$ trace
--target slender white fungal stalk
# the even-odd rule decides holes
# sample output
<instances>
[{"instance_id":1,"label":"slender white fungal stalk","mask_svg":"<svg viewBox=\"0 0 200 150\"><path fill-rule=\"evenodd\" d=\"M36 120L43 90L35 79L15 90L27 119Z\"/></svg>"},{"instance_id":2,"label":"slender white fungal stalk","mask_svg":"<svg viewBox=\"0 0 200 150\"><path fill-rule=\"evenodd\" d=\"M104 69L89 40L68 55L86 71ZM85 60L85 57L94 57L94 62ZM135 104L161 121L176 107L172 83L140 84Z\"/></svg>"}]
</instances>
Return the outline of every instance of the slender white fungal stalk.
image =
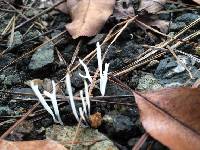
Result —
<instances>
[{"instance_id":1,"label":"slender white fungal stalk","mask_svg":"<svg viewBox=\"0 0 200 150\"><path fill-rule=\"evenodd\" d=\"M85 113L88 115L86 116L90 116L90 103L89 96L88 85L86 81L84 79L85 93L86 100L87 108L87 112L89 113Z\"/></svg>"},{"instance_id":2,"label":"slender white fungal stalk","mask_svg":"<svg viewBox=\"0 0 200 150\"><path fill-rule=\"evenodd\" d=\"M76 110L75 104L72 91L71 83L70 79L70 76L67 72L66 76L66 80L65 81L68 93L70 101L70 104L74 115L77 121L79 122L79 120L80 120Z\"/></svg>"},{"instance_id":3,"label":"slender white fungal stalk","mask_svg":"<svg viewBox=\"0 0 200 150\"><path fill-rule=\"evenodd\" d=\"M109 64L107 63L105 63L105 71L104 69L103 73L100 78L100 90L103 97L105 94L106 87L108 78L108 70Z\"/></svg>"},{"instance_id":4,"label":"slender white fungal stalk","mask_svg":"<svg viewBox=\"0 0 200 150\"><path fill-rule=\"evenodd\" d=\"M63 125L63 123L61 119L59 111L57 102L56 97L56 85L54 81L52 79L52 85L53 89L52 93L50 93L46 91L43 92L45 96L49 97L51 100L53 106L54 112L60 124Z\"/></svg>"},{"instance_id":5,"label":"slender white fungal stalk","mask_svg":"<svg viewBox=\"0 0 200 150\"><path fill-rule=\"evenodd\" d=\"M92 77L90 75L88 68L84 62L80 59L79 60L80 64L83 66L86 74L85 76L80 73L78 74L83 78L85 78L89 80L91 84L92 82Z\"/></svg>"},{"instance_id":6,"label":"slender white fungal stalk","mask_svg":"<svg viewBox=\"0 0 200 150\"><path fill-rule=\"evenodd\" d=\"M83 110L86 115L87 113L87 109L86 106L87 108L85 100L83 96L83 91L81 89L80 94L80 95L82 102Z\"/></svg>"},{"instance_id":7,"label":"slender white fungal stalk","mask_svg":"<svg viewBox=\"0 0 200 150\"><path fill-rule=\"evenodd\" d=\"M99 42L98 41L96 45L97 49L97 54L98 66L100 74L101 77L102 74L102 61L101 54L101 50Z\"/></svg>"},{"instance_id":8,"label":"slender white fungal stalk","mask_svg":"<svg viewBox=\"0 0 200 150\"><path fill-rule=\"evenodd\" d=\"M53 118L54 122L58 123L59 122L55 117L53 112L46 102L46 101L43 97L38 88L38 85L35 85L33 81L32 82L31 80L30 85L35 94L36 95L43 106Z\"/></svg>"},{"instance_id":9,"label":"slender white fungal stalk","mask_svg":"<svg viewBox=\"0 0 200 150\"><path fill-rule=\"evenodd\" d=\"M98 41L96 45L97 49L97 54L98 66L100 73L100 91L102 96L106 95L105 94L105 92L107 81L108 77L107 79L108 74L108 70L109 64L107 63L105 63L105 69L102 74L102 61L101 54L101 50L99 42Z\"/></svg>"},{"instance_id":10,"label":"slender white fungal stalk","mask_svg":"<svg viewBox=\"0 0 200 150\"><path fill-rule=\"evenodd\" d=\"M70 76L67 72L65 81L66 85L66 88L68 92L70 103L70 105L72 109L72 111L77 121L79 122L80 120L79 116L82 118L86 125L88 125L85 117L87 117L87 119L90 115L90 102L89 98L88 85L85 79L84 82L84 86L85 98L84 98L82 89L80 92L80 96L82 101L82 107L79 107L79 114L80 115L78 115L74 100L72 90L70 78ZM56 97L56 86L54 81L52 81L52 85L53 89L52 93L50 93L46 91L43 92L45 96L49 97L51 100L53 106L54 112L53 114L53 112L46 102L44 98L40 92L38 88L38 85L34 85L34 83L35 82L31 81L31 87L34 92L45 109L50 113L53 118L54 122L59 122L57 123L63 124L63 123L60 116L57 102ZM105 67L103 72L102 67L102 65L103 61L101 57L101 48L99 43L97 41L97 54L98 66L100 73L100 91L102 96L106 95L105 94L106 86L108 78L108 72L109 64L107 63L105 63ZM85 63L80 59L79 60L80 64L84 67L85 73L87 75L82 75L80 72L79 74L82 78L87 79L88 79L91 84L92 82L92 78L90 75L89 70Z\"/></svg>"},{"instance_id":11,"label":"slender white fungal stalk","mask_svg":"<svg viewBox=\"0 0 200 150\"><path fill-rule=\"evenodd\" d=\"M83 120L83 122L84 120L86 124L87 122L85 118L84 113L81 106L80 108L79 106L79 112L80 116Z\"/></svg>"}]
</instances>

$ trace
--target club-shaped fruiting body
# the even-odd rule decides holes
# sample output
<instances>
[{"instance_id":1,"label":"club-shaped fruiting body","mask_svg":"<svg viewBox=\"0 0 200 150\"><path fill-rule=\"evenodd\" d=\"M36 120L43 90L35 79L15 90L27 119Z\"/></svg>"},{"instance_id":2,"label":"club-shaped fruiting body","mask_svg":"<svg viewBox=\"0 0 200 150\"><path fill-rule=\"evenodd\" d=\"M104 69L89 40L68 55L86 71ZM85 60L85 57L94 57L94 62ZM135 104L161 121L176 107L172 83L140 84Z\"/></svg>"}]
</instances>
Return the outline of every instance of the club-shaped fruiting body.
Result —
<instances>
[{"instance_id":1,"label":"club-shaped fruiting body","mask_svg":"<svg viewBox=\"0 0 200 150\"><path fill-rule=\"evenodd\" d=\"M57 102L56 95L56 85L54 81L52 81L52 87L53 89L52 93L50 93L47 91L45 91L43 92L45 96L49 97L51 100L53 107L54 112L57 118L59 123L63 125L63 123L60 116Z\"/></svg>"},{"instance_id":2,"label":"club-shaped fruiting body","mask_svg":"<svg viewBox=\"0 0 200 150\"><path fill-rule=\"evenodd\" d=\"M83 66L86 74L85 76L80 73L78 74L83 78L87 79L91 82L89 83L92 83L92 77L90 75L89 70L85 63L80 59L79 60L80 64Z\"/></svg>"},{"instance_id":3,"label":"club-shaped fruiting body","mask_svg":"<svg viewBox=\"0 0 200 150\"><path fill-rule=\"evenodd\" d=\"M100 91L102 96L106 95L105 94L105 91L108 78L107 79L108 74L108 70L109 64L107 63L105 63L105 69L106 70L102 71L102 61L101 54L101 50L99 42L98 41L96 45L97 49L97 54L98 66L100 74Z\"/></svg>"},{"instance_id":4,"label":"club-shaped fruiting body","mask_svg":"<svg viewBox=\"0 0 200 150\"><path fill-rule=\"evenodd\" d=\"M35 94L36 95L43 106L51 115L53 118L54 122L58 123L63 124L60 117L57 103L56 96L56 89L54 81L52 81L53 90L52 94L46 91L44 91L44 95L45 95L51 99L53 106L54 111L56 115L56 118L53 112L47 103L43 96L40 92L38 88L38 85L35 85L33 81L32 82L31 80L30 85Z\"/></svg>"},{"instance_id":5,"label":"club-shaped fruiting body","mask_svg":"<svg viewBox=\"0 0 200 150\"><path fill-rule=\"evenodd\" d=\"M71 83L70 78L70 76L67 72L65 79L66 88L68 92L70 104L73 113L77 121L79 122L81 117L82 123L81 121L81 125L85 126L89 125L87 123L87 118L89 118L90 114L90 104L88 88L88 84L86 80L87 78L92 85L92 78L90 75L89 70L86 64L80 59L79 60L80 64L83 66L86 75L79 74L84 80L84 93L85 97L84 98L83 93L82 89L80 92L80 96L82 103L82 107L79 107L78 112L75 105L74 97L73 96ZM38 88L38 85L35 85L33 81L31 81L31 87L41 103L46 110L50 113L53 118L54 122L58 123L63 124L63 123L60 116L57 102L56 97L56 85L54 81L52 81L52 86L53 88L52 93L50 93L46 91L43 92L45 96L49 97L51 100L53 107L54 113L51 109L47 103L43 96L40 92ZM105 67L103 72L102 69L102 65L101 50L100 45L101 44L97 43L97 54L98 66L100 74L100 91L102 96L106 95L105 94L106 86L108 78L108 72L109 64L107 63L105 63ZM79 115L78 113L79 111ZM55 112L55 116L54 114Z\"/></svg>"}]
</instances>

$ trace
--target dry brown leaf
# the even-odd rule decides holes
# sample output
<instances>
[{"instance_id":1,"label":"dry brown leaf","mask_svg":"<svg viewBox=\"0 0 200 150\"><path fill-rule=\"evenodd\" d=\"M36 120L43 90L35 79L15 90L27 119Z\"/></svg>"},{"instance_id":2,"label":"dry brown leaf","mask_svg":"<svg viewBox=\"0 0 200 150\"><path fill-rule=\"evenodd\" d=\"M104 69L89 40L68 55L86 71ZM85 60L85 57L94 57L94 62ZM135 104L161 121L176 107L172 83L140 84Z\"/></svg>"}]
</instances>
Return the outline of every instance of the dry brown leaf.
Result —
<instances>
[{"instance_id":1,"label":"dry brown leaf","mask_svg":"<svg viewBox=\"0 0 200 150\"><path fill-rule=\"evenodd\" d=\"M164 89L157 91L152 92L148 92L141 94L134 93L136 100L140 113L141 121L146 131L153 137L168 147L173 150L200 150L200 88L177 88L175 89Z\"/></svg>"},{"instance_id":2,"label":"dry brown leaf","mask_svg":"<svg viewBox=\"0 0 200 150\"><path fill-rule=\"evenodd\" d=\"M70 14L72 18L72 22L66 25L66 28L70 34L71 34L74 39L79 37L80 36L93 36L97 34L101 29L111 14L112 14L115 2L115 0L68 0L67 2L59 6L60 7L57 8L66 13L70 13Z\"/></svg>"},{"instance_id":3,"label":"dry brown leaf","mask_svg":"<svg viewBox=\"0 0 200 150\"><path fill-rule=\"evenodd\" d=\"M118 20L124 19L130 16L132 17L135 16L135 13L132 2L131 0L120 0L116 2L115 8L113 14L114 17Z\"/></svg>"},{"instance_id":4,"label":"dry brown leaf","mask_svg":"<svg viewBox=\"0 0 200 150\"><path fill-rule=\"evenodd\" d=\"M154 20L150 18L139 18L138 21L135 22L140 25L138 26L140 27L144 30L149 29L144 25L143 24L143 23L151 27L157 29L155 28L159 29L159 31L163 33L167 33L169 28L169 21L163 20L161 20L157 19L159 20Z\"/></svg>"},{"instance_id":5,"label":"dry brown leaf","mask_svg":"<svg viewBox=\"0 0 200 150\"><path fill-rule=\"evenodd\" d=\"M194 2L200 5L200 0L193 0Z\"/></svg>"},{"instance_id":6,"label":"dry brown leaf","mask_svg":"<svg viewBox=\"0 0 200 150\"><path fill-rule=\"evenodd\" d=\"M63 12L64 13L69 14L72 7L76 6L77 4L80 0L67 0L67 2L62 3L58 6L55 8Z\"/></svg>"},{"instance_id":7,"label":"dry brown leaf","mask_svg":"<svg viewBox=\"0 0 200 150\"><path fill-rule=\"evenodd\" d=\"M57 142L56 142L52 140L43 140L27 141L23 141L23 142L21 141L15 142L3 140L0 140L0 150L67 150L67 148L66 148L62 145Z\"/></svg>"},{"instance_id":8,"label":"dry brown leaf","mask_svg":"<svg viewBox=\"0 0 200 150\"><path fill-rule=\"evenodd\" d=\"M140 5L138 10L141 11L141 10L145 10L150 13L154 13L159 11L163 9L163 5L168 1L166 0L141 0Z\"/></svg>"}]
</instances>

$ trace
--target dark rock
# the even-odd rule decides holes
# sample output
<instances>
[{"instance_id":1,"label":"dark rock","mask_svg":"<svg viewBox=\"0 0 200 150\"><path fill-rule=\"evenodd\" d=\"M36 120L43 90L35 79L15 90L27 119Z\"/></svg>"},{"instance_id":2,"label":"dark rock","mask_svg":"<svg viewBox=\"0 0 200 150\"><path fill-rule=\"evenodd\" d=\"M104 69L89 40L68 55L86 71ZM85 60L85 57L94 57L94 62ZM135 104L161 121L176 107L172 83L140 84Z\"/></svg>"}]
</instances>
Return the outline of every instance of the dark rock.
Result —
<instances>
[{"instance_id":1,"label":"dark rock","mask_svg":"<svg viewBox=\"0 0 200 150\"><path fill-rule=\"evenodd\" d=\"M185 22L177 22L175 23L171 23L169 29L170 27L170 31L177 31L183 29L185 26L186 28L186 26Z\"/></svg>"},{"instance_id":2,"label":"dark rock","mask_svg":"<svg viewBox=\"0 0 200 150\"><path fill-rule=\"evenodd\" d=\"M37 30L31 30L31 31L27 33L24 37L24 39L27 39L25 40L30 39L31 39L35 37L37 37L41 35L41 32Z\"/></svg>"},{"instance_id":3,"label":"dark rock","mask_svg":"<svg viewBox=\"0 0 200 150\"><path fill-rule=\"evenodd\" d=\"M117 114L112 112L108 114L103 117L103 123L104 133L105 131L107 135L108 133L108 136L116 140L119 138L127 142L127 140L136 135L140 132L137 126L135 125L133 120L127 116L123 115L117 113Z\"/></svg>"},{"instance_id":4,"label":"dark rock","mask_svg":"<svg viewBox=\"0 0 200 150\"><path fill-rule=\"evenodd\" d=\"M115 58L117 59L113 59L109 61L110 66L109 64L109 70L113 70L111 71L121 69L124 65L123 66L123 61L119 58Z\"/></svg>"},{"instance_id":5,"label":"dark rock","mask_svg":"<svg viewBox=\"0 0 200 150\"><path fill-rule=\"evenodd\" d=\"M137 58L135 57L139 55L138 54L142 53L144 50L141 46L137 44L133 41L129 41L122 45L121 49L121 53L118 53L120 59L121 58L125 64L132 62L134 58Z\"/></svg>"},{"instance_id":6,"label":"dark rock","mask_svg":"<svg viewBox=\"0 0 200 150\"><path fill-rule=\"evenodd\" d=\"M176 18L175 21L176 22L182 22L189 23L199 18L200 16L200 15L199 15L192 13L183 13L183 14Z\"/></svg>"},{"instance_id":7,"label":"dark rock","mask_svg":"<svg viewBox=\"0 0 200 150\"><path fill-rule=\"evenodd\" d=\"M7 106L0 106L0 116L9 116L14 114L14 112Z\"/></svg>"},{"instance_id":8,"label":"dark rock","mask_svg":"<svg viewBox=\"0 0 200 150\"><path fill-rule=\"evenodd\" d=\"M190 79L189 73L186 70L182 65L178 64L174 58L170 57L169 57L160 61L160 63L157 68L155 72L155 76L163 86L168 87L175 87L183 85L186 81ZM189 81L188 84L192 84L195 80L195 79L200 78L200 71L194 66L194 62L189 58L185 56L181 55L178 56L178 57L182 63L184 63L193 75L194 77L195 78Z\"/></svg>"},{"instance_id":9,"label":"dark rock","mask_svg":"<svg viewBox=\"0 0 200 150\"><path fill-rule=\"evenodd\" d=\"M121 45L117 46L111 46L107 55L106 54L106 58L105 62L109 62L110 64L110 69L113 70L122 69L123 66L125 66L133 61L138 55L144 51L144 50L141 46L137 44L133 41L128 41L130 42L122 43Z\"/></svg>"},{"instance_id":10,"label":"dark rock","mask_svg":"<svg viewBox=\"0 0 200 150\"><path fill-rule=\"evenodd\" d=\"M131 93L123 89L119 86L114 84L109 84L108 82L106 89L106 95L112 95L110 96L115 95L127 95Z\"/></svg>"},{"instance_id":11,"label":"dark rock","mask_svg":"<svg viewBox=\"0 0 200 150\"><path fill-rule=\"evenodd\" d=\"M105 37L105 34L98 34L88 42L88 45L96 44L98 42L102 42Z\"/></svg>"},{"instance_id":12,"label":"dark rock","mask_svg":"<svg viewBox=\"0 0 200 150\"><path fill-rule=\"evenodd\" d=\"M9 47L14 47L14 46L22 44L22 38L23 38L22 34L18 31L14 32L13 42L11 43L9 42L13 40L9 39L12 37L10 35L9 38L7 45Z\"/></svg>"},{"instance_id":13,"label":"dark rock","mask_svg":"<svg viewBox=\"0 0 200 150\"><path fill-rule=\"evenodd\" d=\"M135 89L137 86L138 85L141 74L141 72L138 72L134 70L132 73L131 77L128 83L129 86L133 89Z\"/></svg>"},{"instance_id":14,"label":"dark rock","mask_svg":"<svg viewBox=\"0 0 200 150\"><path fill-rule=\"evenodd\" d=\"M72 86L77 87L75 88L80 88L84 86L84 81L82 80L84 80L79 74L79 73L83 75L85 75L85 72L79 69L77 70L72 74L71 78L71 82Z\"/></svg>"},{"instance_id":15,"label":"dark rock","mask_svg":"<svg viewBox=\"0 0 200 150\"><path fill-rule=\"evenodd\" d=\"M3 57L1 57L0 62L0 66L1 68L12 62L15 58L15 55L11 53L6 53L8 54L3 55Z\"/></svg>"},{"instance_id":16,"label":"dark rock","mask_svg":"<svg viewBox=\"0 0 200 150\"><path fill-rule=\"evenodd\" d=\"M170 20L171 15L169 14L171 13L164 13L162 14L163 13L159 14L159 19L164 20Z\"/></svg>"},{"instance_id":17,"label":"dark rock","mask_svg":"<svg viewBox=\"0 0 200 150\"><path fill-rule=\"evenodd\" d=\"M169 149L160 143L156 141L153 145L152 143L152 149L155 150L169 150Z\"/></svg>"},{"instance_id":18,"label":"dark rock","mask_svg":"<svg viewBox=\"0 0 200 150\"><path fill-rule=\"evenodd\" d=\"M140 138L131 138L130 140L129 138L128 144L131 148L132 147L136 144L139 139Z\"/></svg>"},{"instance_id":19,"label":"dark rock","mask_svg":"<svg viewBox=\"0 0 200 150\"><path fill-rule=\"evenodd\" d=\"M63 56L68 63L70 63L73 53L76 47L73 45L70 44L66 46L63 52Z\"/></svg>"},{"instance_id":20,"label":"dark rock","mask_svg":"<svg viewBox=\"0 0 200 150\"><path fill-rule=\"evenodd\" d=\"M36 15L40 12L38 10L34 9L27 9L27 11L25 11L25 15L28 17L31 17Z\"/></svg>"},{"instance_id":21,"label":"dark rock","mask_svg":"<svg viewBox=\"0 0 200 150\"><path fill-rule=\"evenodd\" d=\"M9 75L4 78L3 84L6 85L10 85L11 86L13 84L21 83L21 80L18 74L11 74L13 75Z\"/></svg>"},{"instance_id":22,"label":"dark rock","mask_svg":"<svg viewBox=\"0 0 200 150\"><path fill-rule=\"evenodd\" d=\"M0 75L0 83L1 81L3 85L10 86L14 84L20 84L24 81L21 80L25 78L25 73L21 71L21 72L14 71L16 70L12 67L10 67L8 68L7 69L3 71L2 75Z\"/></svg>"},{"instance_id":23,"label":"dark rock","mask_svg":"<svg viewBox=\"0 0 200 150\"><path fill-rule=\"evenodd\" d=\"M150 74L148 73L144 75L139 79L139 83L137 87L138 90L154 90L162 88L162 87L159 83L159 81L152 75L154 74Z\"/></svg>"},{"instance_id":24,"label":"dark rock","mask_svg":"<svg viewBox=\"0 0 200 150\"><path fill-rule=\"evenodd\" d=\"M54 45L52 43L48 43L44 45L40 48L38 48L38 49L33 55L29 64L29 69L34 70L40 69L41 68L53 62L54 60L54 48L53 50Z\"/></svg>"}]
</instances>

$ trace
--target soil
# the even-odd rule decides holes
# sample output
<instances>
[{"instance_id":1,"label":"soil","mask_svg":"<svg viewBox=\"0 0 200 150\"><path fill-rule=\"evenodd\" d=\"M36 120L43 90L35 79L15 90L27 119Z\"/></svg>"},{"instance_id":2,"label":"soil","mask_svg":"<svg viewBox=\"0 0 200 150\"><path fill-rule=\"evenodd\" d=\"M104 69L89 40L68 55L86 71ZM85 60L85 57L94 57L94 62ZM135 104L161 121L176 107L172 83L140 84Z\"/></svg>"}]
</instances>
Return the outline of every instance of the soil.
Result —
<instances>
[{"instance_id":1,"label":"soil","mask_svg":"<svg viewBox=\"0 0 200 150\"><path fill-rule=\"evenodd\" d=\"M37 79L43 80L43 83L39 89L50 89L50 83L52 79L56 82L62 81L59 85L58 95L67 95L64 83L62 79L65 77L66 71L71 62L75 49L81 39L80 49L77 58L71 68L78 64L78 58L83 58L96 48L96 42L101 42L105 37L113 26L122 21L117 19L112 15L99 34L94 37L81 37L77 39L72 39L68 33L63 34L51 42L38 48L37 47L46 41L53 38L65 30L65 24L70 22L70 16L54 10L47 13L20 28L10 35L5 29L15 15L15 24L18 25L27 20L19 15L17 11L12 9L9 5L0 3L2 6L0 12L0 32L2 36L0 43L0 95L1 99L0 104L0 134L2 134L27 112L32 106L38 102L31 89L26 83L30 80ZM199 56L200 53L198 47L200 40L196 37L176 49L184 53L176 53L183 63L184 62L194 76L192 80L187 71L178 64L176 60L169 51L160 57L137 67L130 71L117 77L134 90L144 91L149 90L155 90L164 87L168 87L191 86L196 80L200 78L200 73L198 70L200 61ZM122 98L116 97L122 95L130 95L132 94L113 82L109 81L106 90L106 96L116 96L111 99L101 99L105 102L97 102L91 101L91 115L99 111L103 118L102 124L98 127L98 131L105 134L119 149L127 150L132 148L133 146L142 135L145 132L140 122L138 109L134 101L134 97ZM132 23L123 31L119 37L110 48L105 58L105 62L110 63L109 72L118 71L132 63L137 61L138 57L149 49L147 48L166 40L166 38L150 30L145 30ZM25 140L46 139L45 129L54 124L52 117L39 105L33 113L6 138L10 140ZM163 19L170 22L169 31L165 34L174 35L193 21L200 17L200 9L196 8L192 10L187 9L186 4L168 3L164 5L165 11L157 15L151 15L151 17L157 17L158 20ZM72 113L68 102L59 102L59 108L62 120L66 126L73 126L77 125L76 120ZM76 95L80 90L84 88L84 83L78 73L84 74L83 67L79 67L72 72L71 80L74 94ZM45 8L39 8L40 3L34 3L31 8L25 6L21 11L28 19L42 11ZM168 149L152 138L149 138L141 149ZM95 56L88 64L90 71L94 73L97 67L97 61ZM200 29L198 24L180 37L179 41L189 35ZM139 1L132 0L131 4L137 11ZM99 90L95 88L92 93L93 96L100 96ZM102 54L107 48L108 42L102 48ZM185 53L194 56L196 60L192 57L188 57ZM33 1L28 1L26 5L29 6ZM27 55L21 59L19 59L22 55ZM82 103L76 102L78 107ZM33 53L28 53L36 48ZM184 9L184 11L177 11L180 9ZM107 118L112 118L111 121ZM12 34L14 37L12 41ZM20 8L16 7L19 11Z\"/></svg>"}]
</instances>

